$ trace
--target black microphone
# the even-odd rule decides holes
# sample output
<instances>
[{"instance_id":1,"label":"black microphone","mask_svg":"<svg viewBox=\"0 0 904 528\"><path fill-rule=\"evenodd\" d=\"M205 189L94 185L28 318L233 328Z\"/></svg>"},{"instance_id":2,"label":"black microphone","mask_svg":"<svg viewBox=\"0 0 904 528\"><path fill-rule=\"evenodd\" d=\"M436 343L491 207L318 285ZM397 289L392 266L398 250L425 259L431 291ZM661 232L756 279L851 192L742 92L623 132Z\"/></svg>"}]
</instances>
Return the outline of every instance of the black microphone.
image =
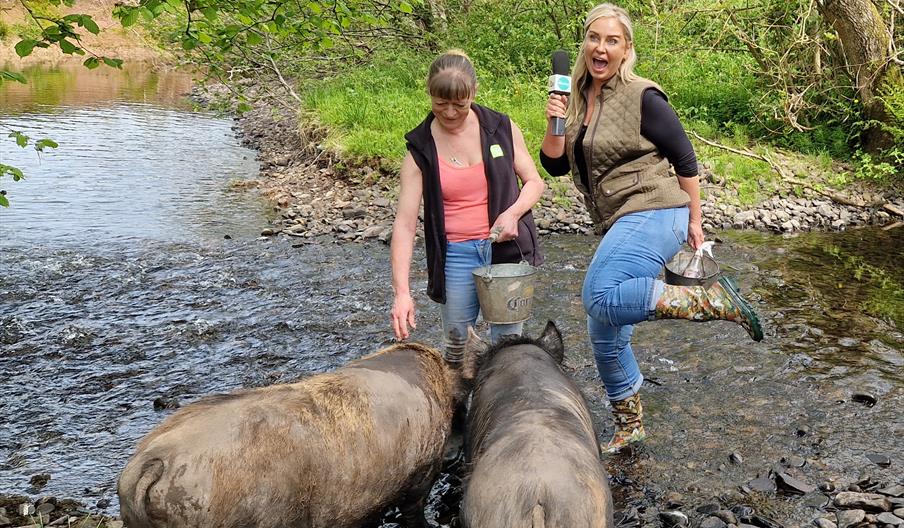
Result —
<instances>
[{"instance_id":1,"label":"black microphone","mask_svg":"<svg viewBox=\"0 0 904 528\"><path fill-rule=\"evenodd\" d=\"M570 60L567 52L563 50L556 50L552 55L552 74L549 78L548 83L548 93L553 94L564 95L568 96L571 92L571 81L569 64ZM563 136L565 133L565 119L561 117L553 117L550 122L551 126L551 134L555 136Z\"/></svg>"}]
</instances>

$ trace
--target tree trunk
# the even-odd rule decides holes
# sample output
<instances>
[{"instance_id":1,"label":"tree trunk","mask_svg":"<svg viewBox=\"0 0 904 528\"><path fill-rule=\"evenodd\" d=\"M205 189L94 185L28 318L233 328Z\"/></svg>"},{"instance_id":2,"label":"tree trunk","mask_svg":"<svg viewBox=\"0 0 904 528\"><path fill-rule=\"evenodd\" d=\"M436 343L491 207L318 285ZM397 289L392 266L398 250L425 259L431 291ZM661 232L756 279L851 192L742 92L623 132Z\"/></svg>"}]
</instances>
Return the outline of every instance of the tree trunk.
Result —
<instances>
[{"instance_id":1,"label":"tree trunk","mask_svg":"<svg viewBox=\"0 0 904 528\"><path fill-rule=\"evenodd\" d=\"M877 8L871 0L823 0L818 4L821 14L838 35L847 67L864 109L864 117L869 120L891 125L893 119L878 96L891 91L904 90L904 78L898 65L890 61L889 52L891 35ZM892 137L879 126L872 125L865 131L862 142L863 148L871 153L892 147Z\"/></svg>"}]
</instances>

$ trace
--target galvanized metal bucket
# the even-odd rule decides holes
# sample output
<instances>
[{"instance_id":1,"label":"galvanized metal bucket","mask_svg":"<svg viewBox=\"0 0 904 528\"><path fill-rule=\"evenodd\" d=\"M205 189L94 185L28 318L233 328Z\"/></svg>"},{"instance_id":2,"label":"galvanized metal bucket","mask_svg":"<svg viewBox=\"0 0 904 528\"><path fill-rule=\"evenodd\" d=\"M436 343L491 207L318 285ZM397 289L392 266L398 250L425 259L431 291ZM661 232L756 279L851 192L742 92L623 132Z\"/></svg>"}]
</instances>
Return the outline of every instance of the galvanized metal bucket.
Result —
<instances>
[{"instance_id":1,"label":"galvanized metal bucket","mask_svg":"<svg viewBox=\"0 0 904 528\"><path fill-rule=\"evenodd\" d=\"M474 269L472 275L475 281L482 317L486 322L494 324L511 324L523 322L529 319L531 313L537 269L523 260L519 263L494 264ZM495 238L492 234L488 246Z\"/></svg>"}]
</instances>

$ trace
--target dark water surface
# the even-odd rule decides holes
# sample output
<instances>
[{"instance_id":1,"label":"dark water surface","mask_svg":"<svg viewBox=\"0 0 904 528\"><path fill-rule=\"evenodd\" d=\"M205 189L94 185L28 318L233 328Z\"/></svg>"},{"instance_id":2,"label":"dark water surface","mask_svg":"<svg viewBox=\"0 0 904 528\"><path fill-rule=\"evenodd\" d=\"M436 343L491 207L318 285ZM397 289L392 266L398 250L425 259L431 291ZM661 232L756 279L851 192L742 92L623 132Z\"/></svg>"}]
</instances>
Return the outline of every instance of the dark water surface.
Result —
<instances>
[{"instance_id":1,"label":"dark water surface","mask_svg":"<svg viewBox=\"0 0 904 528\"><path fill-rule=\"evenodd\" d=\"M230 130L231 122L162 102L126 100L95 105L82 102L76 107L29 106L21 113L0 115L1 122L39 128L62 144L83 146L56 152L34 165L4 144L3 161L25 167L31 179L8 185L14 207L0 214L0 494L52 495L82 500L91 507L107 498L107 513L116 513L115 480L138 440L172 411L155 409L154 400L187 403L207 394L289 381L307 373L327 371L389 343L388 309L391 301L387 247L379 243L335 244L326 240L296 247L287 239L259 239L255 236L266 223L263 206L253 194L230 191L230 180L255 176L254 154L239 147ZM720 233L715 255L755 302L768 327L765 341L753 344L740 327L727 323L654 322L637 325L634 343L643 370L648 440L640 450L607 459L618 508L656 524L655 511L680 495L684 512L715 498L725 505L748 504L787 525L804 525L818 513L812 499L741 493L739 487L793 454L807 462L796 474L813 485L835 480L839 488L868 475L886 483L902 478L904 383L904 269L901 265L904 229L870 230L782 237L733 232ZM605 438L611 433L610 419L588 346L580 292L584 271L597 242L593 237L563 236L544 239L547 256L528 333L536 335L548 318L557 322L566 340L566 368L584 387ZM420 315L416 340L439 344L437 309L424 297L423 251L418 248L413 279ZM865 457L875 452L890 456L893 465L881 469ZM851 399L858 391L873 394L879 402L871 408ZM31 476L48 472L52 479L40 490L30 484ZM739 465L728 462L731 452L742 456Z\"/></svg>"}]
</instances>

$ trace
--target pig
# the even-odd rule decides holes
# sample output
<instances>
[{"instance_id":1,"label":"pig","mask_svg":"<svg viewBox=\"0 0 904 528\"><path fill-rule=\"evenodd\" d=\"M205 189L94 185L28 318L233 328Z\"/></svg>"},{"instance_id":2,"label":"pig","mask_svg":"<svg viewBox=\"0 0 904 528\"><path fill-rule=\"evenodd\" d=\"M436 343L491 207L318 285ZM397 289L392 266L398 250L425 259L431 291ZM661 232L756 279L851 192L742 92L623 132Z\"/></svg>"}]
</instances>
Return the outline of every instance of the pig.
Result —
<instances>
[{"instance_id":1,"label":"pig","mask_svg":"<svg viewBox=\"0 0 904 528\"><path fill-rule=\"evenodd\" d=\"M548 322L541 337L536 342L526 338L506 339L490 349L471 331L465 353L469 359L464 367L470 375L475 375L466 429L465 450L468 472L461 508L462 525L469 528L608 528L614 526L612 500L606 471L600 459L600 449L591 414L579 388L561 369L564 353L561 335L553 322Z\"/></svg>"},{"instance_id":2,"label":"pig","mask_svg":"<svg viewBox=\"0 0 904 528\"><path fill-rule=\"evenodd\" d=\"M449 366L438 351L422 344L396 344L329 373L316 375L295 382L207 397L178 410L143 438L117 481L122 518L128 528L162 527L247 528L353 528L374 520L391 505L400 505L406 526L426 527L423 511L424 500L441 465L454 410L466 393L459 369Z\"/></svg>"}]
</instances>

